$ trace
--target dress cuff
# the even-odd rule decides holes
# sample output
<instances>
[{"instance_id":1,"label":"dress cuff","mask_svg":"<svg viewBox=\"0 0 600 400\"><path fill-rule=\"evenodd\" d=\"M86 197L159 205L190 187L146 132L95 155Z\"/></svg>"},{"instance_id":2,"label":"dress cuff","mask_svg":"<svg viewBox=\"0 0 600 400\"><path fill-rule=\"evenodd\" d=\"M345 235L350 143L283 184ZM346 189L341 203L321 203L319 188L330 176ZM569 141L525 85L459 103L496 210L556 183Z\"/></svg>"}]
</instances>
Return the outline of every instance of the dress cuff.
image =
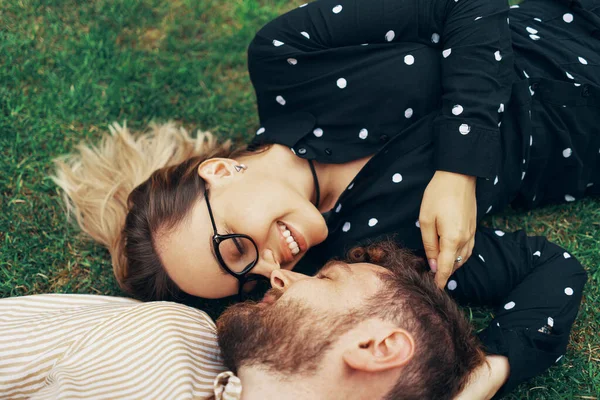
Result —
<instances>
[{"instance_id":1,"label":"dress cuff","mask_svg":"<svg viewBox=\"0 0 600 400\"><path fill-rule=\"evenodd\" d=\"M498 129L484 129L471 124L468 120L457 118L440 117L435 123L434 139L435 143L435 156L436 170L441 170L484 178L492 178L498 173L501 154L500 133Z\"/></svg>"},{"instance_id":2,"label":"dress cuff","mask_svg":"<svg viewBox=\"0 0 600 400\"><path fill-rule=\"evenodd\" d=\"M492 400L500 399L521 383L542 373L561 359L565 352L568 339L567 335L548 334L528 329L505 330L500 327L494 321L478 335L484 347L484 351L488 354L507 356L510 367L510 374L508 380L496 394Z\"/></svg>"}]
</instances>

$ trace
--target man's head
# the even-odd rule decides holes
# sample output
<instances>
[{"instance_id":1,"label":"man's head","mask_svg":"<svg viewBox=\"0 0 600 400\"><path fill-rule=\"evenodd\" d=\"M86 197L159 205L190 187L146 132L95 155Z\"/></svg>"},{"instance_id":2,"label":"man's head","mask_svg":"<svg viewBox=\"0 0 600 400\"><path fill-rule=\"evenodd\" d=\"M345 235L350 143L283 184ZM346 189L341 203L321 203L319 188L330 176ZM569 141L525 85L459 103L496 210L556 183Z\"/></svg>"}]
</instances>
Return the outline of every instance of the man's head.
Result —
<instances>
[{"instance_id":1,"label":"man's head","mask_svg":"<svg viewBox=\"0 0 600 400\"><path fill-rule=\"evenodd\" d=\"M259 370L270 375L276 375L280 381L298 382L306 378L314 384L321 378L334 393L347 392L353 394L350 398L417 399L451 399L463 387L470 372L483 361L483 355L467 321L454 302L436 287L432 275L426 271L420 259L388 242L352 250L345 262L329 262L314 278L287 271L275 271L271 277L272 288L261 303L240 303L227 310L217 322L219 339L226 365L243 376L245 370Z\"/></svg>"}]
</instances>

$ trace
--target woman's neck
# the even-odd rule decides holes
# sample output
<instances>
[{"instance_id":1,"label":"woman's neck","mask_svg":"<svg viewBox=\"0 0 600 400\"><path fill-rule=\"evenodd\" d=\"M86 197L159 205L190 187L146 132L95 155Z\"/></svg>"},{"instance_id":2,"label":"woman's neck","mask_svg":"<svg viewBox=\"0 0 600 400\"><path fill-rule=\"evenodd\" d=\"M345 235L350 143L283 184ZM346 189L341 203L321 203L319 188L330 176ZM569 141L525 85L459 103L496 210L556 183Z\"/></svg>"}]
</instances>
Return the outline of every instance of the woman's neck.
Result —
<instances>
[{"instance_id":1,"label":"woman's neck","mask_svg":"<svg viewBox=\"0 0 600 400\"><path fill-rule=\"evenodd\" d=\"M238 161L243 162L252 167L262 168L269 172L269 176L289 182L294 182L294 188L314 204L316 200L316 191L314 179L308 161L295 155L288 147L282 145L274 144L265 151L237 158ZM314 161L320 192L320 198L319 211L324 212L331 210L335 205L340 196L371 157L370 156L342 164L327 164Z\"/></svg>"},{"instance_id":2,"label":"woman's neck","mask_svg":"<svg viewBox=\"0 0 600 400\"><path fill-rule=\"evenodd\" d=\"M323 212L331 210L335 205L342 194L369 160L373 156L366 157L341 164L322 164L315 161L315 166L319 180L321 192L321 204L319 208Z\"/></svg>"}]
</instances>

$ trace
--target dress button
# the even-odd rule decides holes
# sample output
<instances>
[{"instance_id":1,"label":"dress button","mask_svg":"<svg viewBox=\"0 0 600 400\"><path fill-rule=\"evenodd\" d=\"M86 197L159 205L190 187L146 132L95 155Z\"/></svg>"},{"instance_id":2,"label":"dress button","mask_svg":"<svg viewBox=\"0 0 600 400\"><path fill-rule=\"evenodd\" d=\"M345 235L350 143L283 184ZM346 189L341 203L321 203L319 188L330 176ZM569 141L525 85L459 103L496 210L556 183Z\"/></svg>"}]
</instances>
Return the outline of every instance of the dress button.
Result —
<instances>
[{"instance_id":1,"label":"dress button","mask_svg":"<svg viewBox=\"0 0 600 400\"><path fill-rule=\"evenodd\" d=\"M307 150L304 148L300 148L299 150L298 148L298 153L302 155L306 154Z\"/></svg>"},{"instance_id":2,"label":"dress button","mask_svg":"<svg viewBox=\"0 0 600 400\"><path fill-rule=\"evenodd\" d=\"M531 89L535 91L536 90L539 88L539 83L535 82L531 85Z\"/></svg>"},{"instance_id":3,"label":"dress button","mask_svg":"<svg viewBox=\"0 0 600 400\"><path fill-rule=\"evenodd\" d=\"M585 85L584 85L582 89L582 96L585 97L589 97L590 95L589 86Z\"/></svg>"},{"instance_id":4,"label":"dress button","mask_svg":"<svg viewBox=\"0 0 600 400\"><path fill-rule=\"evenodd\" d=\"M331 155L332 154L332 150L328 148L327 148L324 150L327 155Z\"/></svg>"},{"instance_id":5,"label":"dress button","mask_svg":"<svg viewBox=\"0 0 600 400\"><path fill-rule=\"evenodd\" d=\"M389 140L389 136L385 134L384 134L380 136L380 142L387 142Z\"/></svg>"}]
</instances>

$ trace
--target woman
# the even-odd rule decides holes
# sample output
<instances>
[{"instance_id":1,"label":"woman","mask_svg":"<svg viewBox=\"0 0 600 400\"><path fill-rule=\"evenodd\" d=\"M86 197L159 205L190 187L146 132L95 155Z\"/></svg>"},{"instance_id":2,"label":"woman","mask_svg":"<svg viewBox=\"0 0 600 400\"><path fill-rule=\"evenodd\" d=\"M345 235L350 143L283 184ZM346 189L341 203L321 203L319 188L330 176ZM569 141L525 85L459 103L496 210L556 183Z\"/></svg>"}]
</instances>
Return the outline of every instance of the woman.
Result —
<instances>
[{"instance_id":1,"label":"woman","mask_svg":"<svg viewBox=\"0 0 600 400\"><path fill-rule=\"evenodd\" d=\"M390 234L410 249L424 250L438 281L460 302L493 302L502 308L502 321L487 328L483 341L489 352L507 355L512 371L505 389L548 367L565 346L586 276L579 267L567 265L570 255L543 240L475 227L478 219L511 203L531 207L598 194L600 135L593 131L598 122L600 51L598 9L583 7L580 2L528 1L508 12L505 1L320 1L298 8L270 23L258 33L249 48L249 72L256 91L261 125L249 150L231 152L204 135L196 141L168 126L136 140L119 126L96 152L82 148L82 155L61 166L57 180L70 197L82 229L110 248L117 278L124 289L144 300L174 298L183 293L214 299L242 292L250 276L267 276L279 267L310 272L330 257L342 255L349 247ZM548 293L538 282L549 278L565 284L559 293Z\"/></svg>"}]
</instances>

